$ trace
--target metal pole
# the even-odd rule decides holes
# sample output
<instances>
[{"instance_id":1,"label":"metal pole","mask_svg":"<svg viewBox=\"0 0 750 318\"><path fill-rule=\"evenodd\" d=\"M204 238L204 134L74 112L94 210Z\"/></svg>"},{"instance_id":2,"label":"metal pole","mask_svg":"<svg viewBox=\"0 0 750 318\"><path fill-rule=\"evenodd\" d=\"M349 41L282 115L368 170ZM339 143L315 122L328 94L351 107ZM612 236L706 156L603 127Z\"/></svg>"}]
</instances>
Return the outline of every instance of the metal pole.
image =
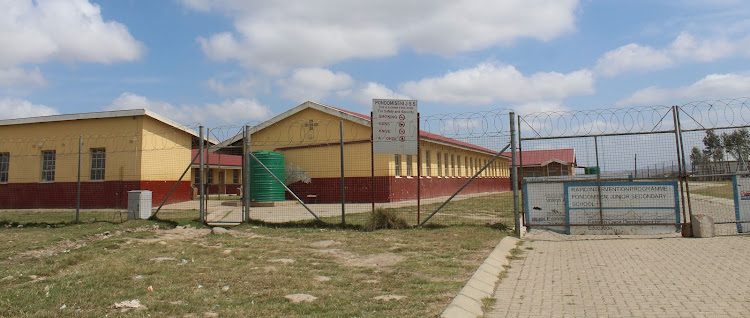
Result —
<instances>
[{"instance_id":1,"label":"metal pole","mask_svg":"<svg viewBox=\"0 0 750 318\"><path fill-rule=\"evenodd\" d=\"M371 136L370 140L371 146L371 202L371 206L373 213L375 210L375 183L374 160L374 134L373 130L374 128L372 122L373 124L373 113L372 111L370 115L371 121Z\"/></svg>"},{"instance_id":2,"label":"metal pole","mask_svg":"<svg viewBox=\"0 0 750 318\"><path fill-rule=\"evenodd\" d=\"M251 200L250 195L250 188L251 184L250 173L250 165L251 139L250 125L245 125L244 133L245 133L243 152L243 204L245 219L248 222L250 218L250 204Z\"/></svg>"},{"instance_id":3,"label":"metal pole","mask_svg":"<svg viewBox=\"0 0 750 318\"><path fill-rule=\"evenodd\" d=\"M205 185L204 208L204 212L202 222L203 224L207 224L208 203L210 195L210 185L208 182L208 177L209 173L213 179L212 171L210 169L209 154L207 150L210 146L210 129L206 127L206 143L204 143L204 148L205 146L204 153L206 159L204 163L206 166L206 174L202 180Z\"/></svg>"},{"instance_id":4,"label":"metal pole","mask_svg":"<svg viewBox=\"0 0 750 318\"><path fill-rule=\"evenodd\" d=\"M678 164L679 180L680 191L680 195L682 203L682 216L683 224L686 223L685 191L683 179L683 167L681 163L680 153L681 137L678 127L677 106L672 106L674 128L676 148L676 152ZM670 170L674 170L674 166L673 164Z\"/></svg>"},{"instance_id":5,"label":"metal pole","mask_svg":"<svg viewBox=\"0 0 750 318\"><path fill-rule=\"evenodd\" d=\"M601 169L599 161L598 142L597 136L594 136L595 150L596 161L597 173L596 177L597 183L598 199L599 215L600 217L599 224L603 226L604 225L603 218L603 213L601 193L601 179L600 175L601 173Z\"/></svg>"},{"instance_id":6,"label":"metal pole","mask_svg":"<svg viewBox=\"0 0 750 318\"><path fill-rule=\"evenodd\" d=\"M199 125L199 173L200 177L199 192L199 214L200 222L203 223L205 210L204 201L204 190L205 192L204 183L205 176L204 173L204 127Z\"/></svg>"},{"instance_id":7,"label":"metal pole","mask_svg":"<svg viewBox=\"0 0 750 318\"><path fill-rule=\"evenodd\" d=\"M420 115L421 114L417 113L417 165L418 169L417 184L417 224L420 224L421 196L421 156L421 149L419 141L420 141L419 130L420 132Z\"/></svg>"},{"instance_id":8,"label":"metal pole","mask_svg":"<svg viewBox=\"0 0 750 318\"><path fill-rule=\"evenodd\" d=\"M76 209L75 222L79 222L80 207L81 195L81 170L82 152L82 148L83 144L82 140L82 136L79 135L79 139L78 160L77 185L76 205Z\"/></svg>"},{"instance_id":9,"label":"metal pole","mask_svg":"<svg viewBox=\"0 0 750 318\"><path fill-rule=\"evenodd\" d=\"M516 154L517 156L516 145L515 115L515 113L511 111L509 115L510 119L510 140L512 157L511 160L512 167L511 176L511 180L513 192L514 210L514 234L518 237L522 236L521 235L519 212L519 208L520 204L518 195L519 193L518 188L517 163Z\"/></svg>"},{"instance_id":10,"label":"metal pole","mask_svg":"<svg viewBox=\"0 0 750 318\"><path fill-rule=\"evenodd\" d=\"M517 120L517 133L518 147L517 151L518 155L517 170L517 175L523 175L523 155L522 148L521 125L521 120ZM526 224L524 206L520 205L520 201L525 194L526 193L520 192L519 198L520 212L521 217L524 218L523 224ZM570 172L572 176L573 171ZM520 182L522 182L522 177Z\"/></svg>"},{"instance_id":11,"label":"metal pole","mask_svg":"<svg viewBox=\"0 0 750 318\"><path fill-rule=\"evenodd\" d=\"M341 183L340 185L341 189L341 211L342 225L346 225L345 216L345 176L344 153L344 128L343 119L340 122L340 163Z\"/></svg>"},{"instance_id":12,"label":"metal pole","mask_svg":"<svg viewBox=\"0 0 750 318\"><path fill-rule=\"evenodd\" d=\"M634 179L637 179L637 154L638 153L634 154Z\"/></svg>"},{"instance_id":13,"label":"metal pole","mask_svg":"<svg viewBox=\"0 0 750 318\"><path fill-rule=\"evenodd\" d=\"M686 169L685 151L684 146L684 141L682 137L682 133L680 117L680 108L676 105L675 108L677 119L676 123L677 125L676 129L679 133L681 142L680 143L680 147L682 159L683 170L685 173L683 177L685 184L685 189L687 200L687 213L690 218L692 224L692 209L688 176ZM683 218L685 217L683 214ZM685 219L682 221L686 221Z\"/></svg>"}]
</instances>

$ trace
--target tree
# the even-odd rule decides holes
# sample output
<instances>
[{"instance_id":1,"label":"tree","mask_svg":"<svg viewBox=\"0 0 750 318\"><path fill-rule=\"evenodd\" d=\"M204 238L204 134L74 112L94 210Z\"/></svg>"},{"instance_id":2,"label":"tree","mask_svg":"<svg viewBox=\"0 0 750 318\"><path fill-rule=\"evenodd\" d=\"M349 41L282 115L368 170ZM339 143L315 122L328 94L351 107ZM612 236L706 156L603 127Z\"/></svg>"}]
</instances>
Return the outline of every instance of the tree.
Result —
<instances>
[{"instance_id":1,"label":"tree","mask_svg":"<svg viewBox=\"0 0 750 318\"><path fill-rule=\"evenodd\" d=\"M701 164L705 164L709 160L703 154L698 147L693 147L690 156L691 163L692 167L692 171L696 172L696 167Z\"/></svg>"},{"instance_id":2,"label":"tree","mask_svg":"<svg viewBox=\"0 0 750 318\"><path fill-rule=\"evenodd\" d=\"M727 152L739 162L746 162L750 153L750 130L749 132L746 128L735 130L730 133L723 133L721 137L723 145Z\"/></svg>"},{"instance_id":3,"label":"tree","mask_svg":"<svg viewBox=\"0 0 750 318\"><path fill-rule=\"evenodd\" d=\"M704 159L707 161L719 162L724 160L724 146L721 137L715 133L712 129L706 130L706 135L703 139L703 143L705 147L703 150Z\"/></svg>"}]
</instances>

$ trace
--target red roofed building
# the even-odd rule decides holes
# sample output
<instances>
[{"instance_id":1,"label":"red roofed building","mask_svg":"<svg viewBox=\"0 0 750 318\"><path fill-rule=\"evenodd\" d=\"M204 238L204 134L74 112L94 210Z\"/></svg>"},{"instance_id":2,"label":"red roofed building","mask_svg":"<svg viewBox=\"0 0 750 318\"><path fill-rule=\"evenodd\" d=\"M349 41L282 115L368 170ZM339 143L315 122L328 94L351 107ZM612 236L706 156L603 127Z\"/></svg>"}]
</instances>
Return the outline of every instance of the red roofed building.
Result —
<instances>
[{"instance_id":1,"label":"red roofed building","mask_svg":"<svg viewBox=\"0 0 750 318\"><path fill-rule=\"evenodd\" d=\"M286 179L288 186L300 197L315 197L317 203L336 202L341 201L340 148L340 124L343 124L345 180L346 202L370 202L374 181L375 202L390 202L416 199L418 183L422 198L427 198L451 195L490 162L497 152L480 146L425 131L419 131L419 149L422 160L421 165L417 163L417 155L371 154L371 120L369 116L313 102L308 101L268 120L250 129L251 151L274 151L284 155L287 168L300 172L306 176L299 181ZM500 157L496 160L463 190L462 194L508 191L510 187L508 157ZM230 146L227 150L240 149L244 135L239 134L216 146ZM374 166L374 179L371 175L371 159Z\"/></svg>"},{"instance_id":2,"label":"red roofed building","mask_svg":"<svg viewBox=\"0 0 750 318\"><path fill-rule=\"evenodd\" d=\"M242 156L204 152L204 165L206 177L206 194L239 194L239 189L242 182ZM196 159L192 164L192 183L194 196L198 193L196 184L200 183L200 158L197 158L198 149L193 149L191 157Z\"/></svg>"},{"instance_id":3,"label":"red roofed building","mask_svg":"<svg viewBox=\"0 0 750 318\"><path fill-rule=\"evenodd\" d=\"M551 150L537 150L523 151L518 154L521 168L521 177L527 177L560 176L575 174L576 160L574 149L553 149ZM503 155L509 157L511 156L511 152L504 152Z\"/></svg>"}]
</instances>

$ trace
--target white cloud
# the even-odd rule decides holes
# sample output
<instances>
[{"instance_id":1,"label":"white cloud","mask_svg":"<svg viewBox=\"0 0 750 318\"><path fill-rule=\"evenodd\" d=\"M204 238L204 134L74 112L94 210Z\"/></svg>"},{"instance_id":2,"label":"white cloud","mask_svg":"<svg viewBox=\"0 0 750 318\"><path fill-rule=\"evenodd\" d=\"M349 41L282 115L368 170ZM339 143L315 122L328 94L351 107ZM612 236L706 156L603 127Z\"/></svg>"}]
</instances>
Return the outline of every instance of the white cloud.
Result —
<instances>
[{"instance_id":1,"label":"white cloud","mask_svg":"<svg viewBox=\"0 0 750 318\"><path fill-rule=\"evenodd\" d=\"M605 53L598 61L595 70L600 74L606 76L614 76L623 72L632 70L655 69L662 69L671 66L673 62L672 58L666 53L662 51L656 50L650 47L646 47L632 43Z\"/></svg>"},{"instance_id":2,"label":"white cloud","mask_svg":"<svg viewBox=\"0 0 750 318\"><path fill-rule=\"evenodd\" d=\"M236 60L246 67L260 69L271 74L280 74L293 67L318 67L353 58L376 58L396 55L400 49L409 48L418 52L448 55L459 52L474 51L498 45L508 45L521 38L530 38L547 41L574 30L579 0L468 0L446 1L421 0L409 1L394 0L372 1L328 1L324 3L303 0L266 2L226 0L182 0L184 6L199 11L218 10L234 19L235 30L222 32L197 39L206 55L215 61Z\"/></svg>"},{"instance_id":3,"label":"white cloud","mask_svg":"<svg viewBox=\"0 0 750 318\"><path fill-rule=\"evenodd\" d=\"M218 121L222 124L239 124L250 121L263 120L268 119L272 114L269 108L254 100L241 98L230 100L226 100L219 104L207 104L203 106L191 105L182 105L176 106L166 102L154 101L142 96L126 92L122 94L109 105L105 107L105 110L141 109L147 109L184 124L197 123L212 123Z\"/></svg>"},{"instance_id":4,"label":"white cloud","mask_svg":"<svg viewBox=\"0 0 750 318\"><path fill-rule=\"evenodd\" d=\"M350 87L355 82L348 74L341 72L333 72L329 70L321 68L296 69L288 79L279 80L277 83L282 90L281 95L286 98L299 102L303 102L307 100L319 101L329 96L332 92Z\"/></svg>"},{"instance_id":5,"label":"white cloud","mask_svg":"<svg viewBox=\"0 0 750 318\"><path fill-rule=\"evenodd\" d=\"M46 81L42 75L38 67L28 70L18 67L12 67L7 69L0 69L0 87L13 87L38 86L46 84Z\"/></svg>"},{"instance_id":6,"label":"white cloud","mask_svg":"<svg viewBox=\"0 0 750 318\"><path fill-rule=\"evenodd\" d=\"M750 37L732 40L721 38L712 39L708 38L699 39L687 32L682 32L667 48L659 49L634 43L628 44L607 52L598 60L594 71L601 75L611 77L625 72L661 69L667 68L682 63L694 61L701 62L709 62L735 55L742 51L750 52Z\"/></svg>"},{"instance_id":7,"label":"white cloud","mask_svg":"<svg viewBox=\"0 0 750 318\"><path fill-rule=\"evenodd\" d=\"M11 98L0 99L0 119L7 119L22 118L55 115L60 113L55 109L44 105L34 104L26 100Z\"/></svg>"},{"instance_id":8,"label":"white cloud","mask_svg":"<svg viewBox=\"0 0 750 318\"><path fill-rule=\"evenodd\" d=\"M205 84L212 90L216 92L221 96L252 96L259 90L264 90L264 85L259 81L253 78L246 78L235 81L227 81L216 78L211 78Z\"/></svg>"},{"instance_id":9,"label":"white cloud","mask_svg":"<svg viewBox=\"0 0 750 318\"><path fill-rule=\"evenodd\" d=\"M643 89L636 92L630 96L616 103L618 106L631 105L643 105L665 103L673 104L677 102L708 99L723 98L730 96L735 96L746 95L750 86L750 76L746 74L741 74L729 73L727 74L711 74L688 86L673 88L662 88L654 86Z\"/></svg>"},{"instance_id":10,"label":"white cloud","mask_svg":"<svg viewBox=\"0 0 750 318\"><path fill-rule=\"evenodd\" d=\"M92 62L99 63L111 63L138 59L144 52L143 44L135 40L123 24L112 21L104 21L101 15L100 7L85 0L16 0L16 1L0 1L0 67L11 67L31 63L41 63L51 60Z\"/></svg>"},{"instance_id":11,"label":"white cloud","mask_svg":"<svg viewBox=\"0 0 750 318\"><path fill-rule=\"evenodd\" d=\"M417 99L422 100L449 103L471 104L478 105L502 101L524 102L557 99L578 95L586 95L594 93L594 78L590 70L581 70L566 74L554 72L536 73L527 77L512 66L505 66L492 63L483 63L471 69L465 69L448 73L441 77L423 79L419 81L413 81L402 84L400 91Z\"/></svg>"},{"instance_id":12,"label":"white cloud","mask_svg":"<svg viewBox=\"0 0 750 318\"><path fill-rule=\"evenodd\" d=\"M409 96L397 93L381 84L373 82L369 82L356 86L358 87L352 89L339 91L337 96L352 100L358 103L358 104L367 106L372 105L372 99L410 99Z\"/></svg>"}]
</instances>

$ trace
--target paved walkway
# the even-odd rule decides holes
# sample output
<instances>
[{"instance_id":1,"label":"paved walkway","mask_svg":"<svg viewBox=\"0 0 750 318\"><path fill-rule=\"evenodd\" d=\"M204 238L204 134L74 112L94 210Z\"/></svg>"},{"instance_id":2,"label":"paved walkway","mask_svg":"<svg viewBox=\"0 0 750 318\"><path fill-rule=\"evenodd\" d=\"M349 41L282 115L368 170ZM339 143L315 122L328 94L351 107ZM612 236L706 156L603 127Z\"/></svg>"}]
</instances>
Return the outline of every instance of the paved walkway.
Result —
<instances>
[{"instance_id":1,"label":"paved walkway","mask_svg":"<svg viewBox=\"0 0 750 318\"><path fill-rule=\"evenodd\" d=\"M750 317L750 236L730 236L699 239L670 236L568 236L546 231L535 230L526 235L520 249L524 251L520 258L512 260L507 275L497 286L495 293L497 303L487 317Z\"/></svg>"}]
</instances>

